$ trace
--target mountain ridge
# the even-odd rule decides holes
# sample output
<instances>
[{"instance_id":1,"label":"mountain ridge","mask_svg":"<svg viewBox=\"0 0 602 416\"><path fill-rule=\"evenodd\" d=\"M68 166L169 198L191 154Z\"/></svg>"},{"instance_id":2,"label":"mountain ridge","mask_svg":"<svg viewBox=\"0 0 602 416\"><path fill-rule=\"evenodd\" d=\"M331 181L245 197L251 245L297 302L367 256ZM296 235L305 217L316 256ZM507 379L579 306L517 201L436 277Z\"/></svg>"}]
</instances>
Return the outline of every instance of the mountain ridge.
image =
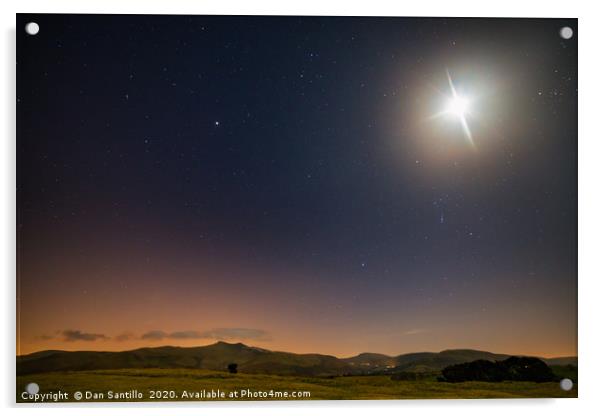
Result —
<instances>
[{"instance_id":1,"label":"mountain ridge","mask_svg":"<svg viewBox=\"0 0 602 416\"><path fill-rule=\"evenodd\" d=\"M431 372L438 371L450 365L482 359L493 361L504 360L512 355L468 349L448 349L437 352L423 352L409 353L391 356L385 354L366 352L345 358L339 358L332 355L313 353L300 354L281 351L273 351L243 344L219 341L210 345L191 347L181 347L168 345L157 347L145 347L124 351L78 351L46 350L24 355L17 356L17 374L21 375L57 371L74 371L134 368L183 368L217 370L225 371L228 364L237 362L239 371L246 373L284 375L325 376L405 372ZM558 365L577 364L577 357L541 358L550 365Z\"/></svg>"}]
</instances>

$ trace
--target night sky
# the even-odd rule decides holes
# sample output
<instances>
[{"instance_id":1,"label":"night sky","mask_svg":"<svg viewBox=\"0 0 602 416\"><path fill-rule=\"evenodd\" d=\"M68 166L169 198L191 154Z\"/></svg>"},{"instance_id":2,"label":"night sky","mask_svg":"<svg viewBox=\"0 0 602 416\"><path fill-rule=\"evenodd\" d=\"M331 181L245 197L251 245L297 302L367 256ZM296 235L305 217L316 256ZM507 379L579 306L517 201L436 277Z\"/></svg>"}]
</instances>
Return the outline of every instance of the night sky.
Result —
<instances>
[{"instance_id":1,"label":"night sky","mask_svg":"<svg viewBox=\"0 0 602 416\"><path fill-rule=\"evenodd\" d=\"M220 340L295 352L316 352L345 356L367 351L391 354L461 348L545 356L576 355L577 345L577 21L569 19L471 19L184 16L17 15L17 122L18 354L45 349L120 350L157 345L204 345ZM448 111L453 87L468 103L461 115ZM22 29L29 20L40 24L40 34L29 36ZM561 27L570 25L576 33L570 40L558 35Z\"/></svg>"}]
</instances>

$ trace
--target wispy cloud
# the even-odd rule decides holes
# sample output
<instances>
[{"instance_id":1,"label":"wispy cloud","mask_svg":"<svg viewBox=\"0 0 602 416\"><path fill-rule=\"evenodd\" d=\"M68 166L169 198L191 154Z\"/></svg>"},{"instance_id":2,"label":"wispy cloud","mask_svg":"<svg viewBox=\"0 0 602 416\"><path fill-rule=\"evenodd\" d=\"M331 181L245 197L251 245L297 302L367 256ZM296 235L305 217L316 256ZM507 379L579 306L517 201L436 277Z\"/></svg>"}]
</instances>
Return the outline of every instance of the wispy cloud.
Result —
<instances>
[{"instance_id":1,"label":"wispy cloud","mask_svg":"<svg viewBox=\"0 0 602 416\"><path fill-rule=\"evenodd\" d=\"M210 330L202 331L191 330L177 331L169 333L161 330L154 330L144 333L141 337L141 339L156 341L167 339L206 339L229 340L261 340L265 341L270 339L269 335L265 330L250 328L215 328Z\"/></svg>"},{"instance_id":2,"label":"wispy cloud","mask_svg":"<svg viewBox=\"0 0 602 416\"><path fill-rule=\"evenodd\" d=\"M115 340L119 341L121 342L130 340L135 338L135 336L132 332L128 331L127 331L115 336Z\"/></svg>"},{"instance_id":3,"label":"wispy cloud","mask_svg":"<svg viewBox=\"0 0 602 416\"><path fill-rule=\"evenodd\" d=\"M69 342L80 341L90 341L105 340L110 338L103 334L88 333L77 330L64 330L62 333L64 340Z\"/></svg>"},{"instance_id":4,"label":"wispy cloud","mask_svg":"<svg viewBox=\"0 0 602 416\"><path fill-rule=\"evenodd\" d=\"M147 332L142 335L141 338L147 340L161 340L165 338L169 337L169 334L163 331L157 330L153 330L148 332Z\"/></svg>"},{"instance_id":5,"label":"wispy cloud","mask_svg":"<svg viewBox=\"0 0 602 416\"><path fill-rule=\"evenodd\" d=\"M152 330L145 333L138 337L134 332L129 331L125 331L113 337L115 341L121 342L139 339L150 341L159 341L167 339L178 340L210 339L221 340L236 340L243 341L247 340L264 341L270 341L271 338L268 332L261 329L251 328L235 328L221 327L203 331L191 330L187 330L168 332L161 330ZM47 341L61 339L68 342L85 341L89 342L103 340L107 340L112 338L104 334L84 332L80 330L68 329L69 330L58 331L54 334L41 334L35 338Z\"/></svg>"},{"instance_id":6,"label":"wispy cloud","mask_svg":"<svg viewBox=\"0 0 602 416\"><path fill-rule=\"evenodd\" d=\"M170 338L179 339L197 339L204 338L203 334L201 332L192 330L187 330L189 331L182 331L172 332L169 336Z\"/></svg>"},{"instance_id":7,"label":"wispy cloud","mask_svg":"<svg viewBox=\"0 0 602 416\"><path fill-rule=\"evenodd\" d=\"M263 340L265 341L270 339L269 334L265 331L260 329L246 328L216 328L203 332L202 334L205 338L209 338L221 340L230 340L234 339L245 340Z\"/></svg>"}]
</instances>

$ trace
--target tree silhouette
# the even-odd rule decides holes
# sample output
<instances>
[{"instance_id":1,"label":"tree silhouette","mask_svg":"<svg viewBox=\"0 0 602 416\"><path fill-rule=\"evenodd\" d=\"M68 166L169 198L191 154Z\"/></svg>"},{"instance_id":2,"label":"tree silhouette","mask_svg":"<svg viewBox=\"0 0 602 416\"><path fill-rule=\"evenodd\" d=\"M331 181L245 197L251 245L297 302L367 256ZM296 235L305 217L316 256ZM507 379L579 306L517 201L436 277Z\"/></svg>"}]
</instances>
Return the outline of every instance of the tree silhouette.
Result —
<instances>
[{"instance_id":1,"label":"tree silhouette","mask_svg":"<svg viewBox=\"0 0 602 416\"><path fill-rule=\"evenodd\" d=\"M553 381L557 378L550 368L542 360L532 357L517 357L513 356L505 360L494 362L482 360L448 366L442 370L442 381L454 382L475 381L482 381L497 382L506 380L544 382Z\"/></svg>"},{"instance_id":2,"label":"tree silhouette","mask_svg":"<svg viewBox=\"0 0 602 416\"><path fill-rule=\"evenodd\" d=\"M237 367L239 366L235 363L232 363L228 365L228 371L232 374L236 374L238 371Z\"/></svg>"}]
</instances>

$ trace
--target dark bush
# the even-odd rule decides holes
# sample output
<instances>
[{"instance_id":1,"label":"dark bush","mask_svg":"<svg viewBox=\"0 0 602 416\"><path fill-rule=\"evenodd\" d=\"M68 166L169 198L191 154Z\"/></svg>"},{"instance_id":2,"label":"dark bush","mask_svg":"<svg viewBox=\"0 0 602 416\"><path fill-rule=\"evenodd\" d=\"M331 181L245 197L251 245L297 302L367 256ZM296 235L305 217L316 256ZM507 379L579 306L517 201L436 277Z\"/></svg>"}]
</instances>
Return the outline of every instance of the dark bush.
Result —
<instances>
[{"instance_id":1,"label":"dark bush","mask_svg":"<svg viewBox=\"0 0 602 416\"><path fill-rule=\"evenodd\" d=\"M232 363L227 366L229 373L236 374L238 372L237 365L236 363Z\"/></svg>"},{"instance_id":2,"label":"dark bush","mask_svg":"<svg viewBox=\"0 0 602 416\"><path fill-rule=\"evenodd\" d=\"M472 362L454 365L447 367L442 370L442 375L446 381L454 382L475 381L473 380L484 381L503 381L505 376L502 369L498 364L498 363L485 360L478 360Z\"/></svg>"},{"instance_id":3,"label":"dark bush","mask_svg":"<svg viewBox=\"0 0 602 416\"><path fill-rule=\"evenodd\" d=\"M550 367L540 359L532 357L511 357L498 363L504 368L509 380L524 381L530 381L541 382L554 381L556 377Z\"/></svg>"},{"instance_id":4,"label":"dark bush","mask_svg":"<svg viewBox=\"0 0 602 416\"><path fill-rule=\"evenodd\" d=\"M507 380L543 382L557 380L551 369L541 359L530 357L511 357L505 360L494 362L483 360L449 366L442 370L442 380L449 382L480 381L498 382Z\"/></svg>"}]
</instances>

